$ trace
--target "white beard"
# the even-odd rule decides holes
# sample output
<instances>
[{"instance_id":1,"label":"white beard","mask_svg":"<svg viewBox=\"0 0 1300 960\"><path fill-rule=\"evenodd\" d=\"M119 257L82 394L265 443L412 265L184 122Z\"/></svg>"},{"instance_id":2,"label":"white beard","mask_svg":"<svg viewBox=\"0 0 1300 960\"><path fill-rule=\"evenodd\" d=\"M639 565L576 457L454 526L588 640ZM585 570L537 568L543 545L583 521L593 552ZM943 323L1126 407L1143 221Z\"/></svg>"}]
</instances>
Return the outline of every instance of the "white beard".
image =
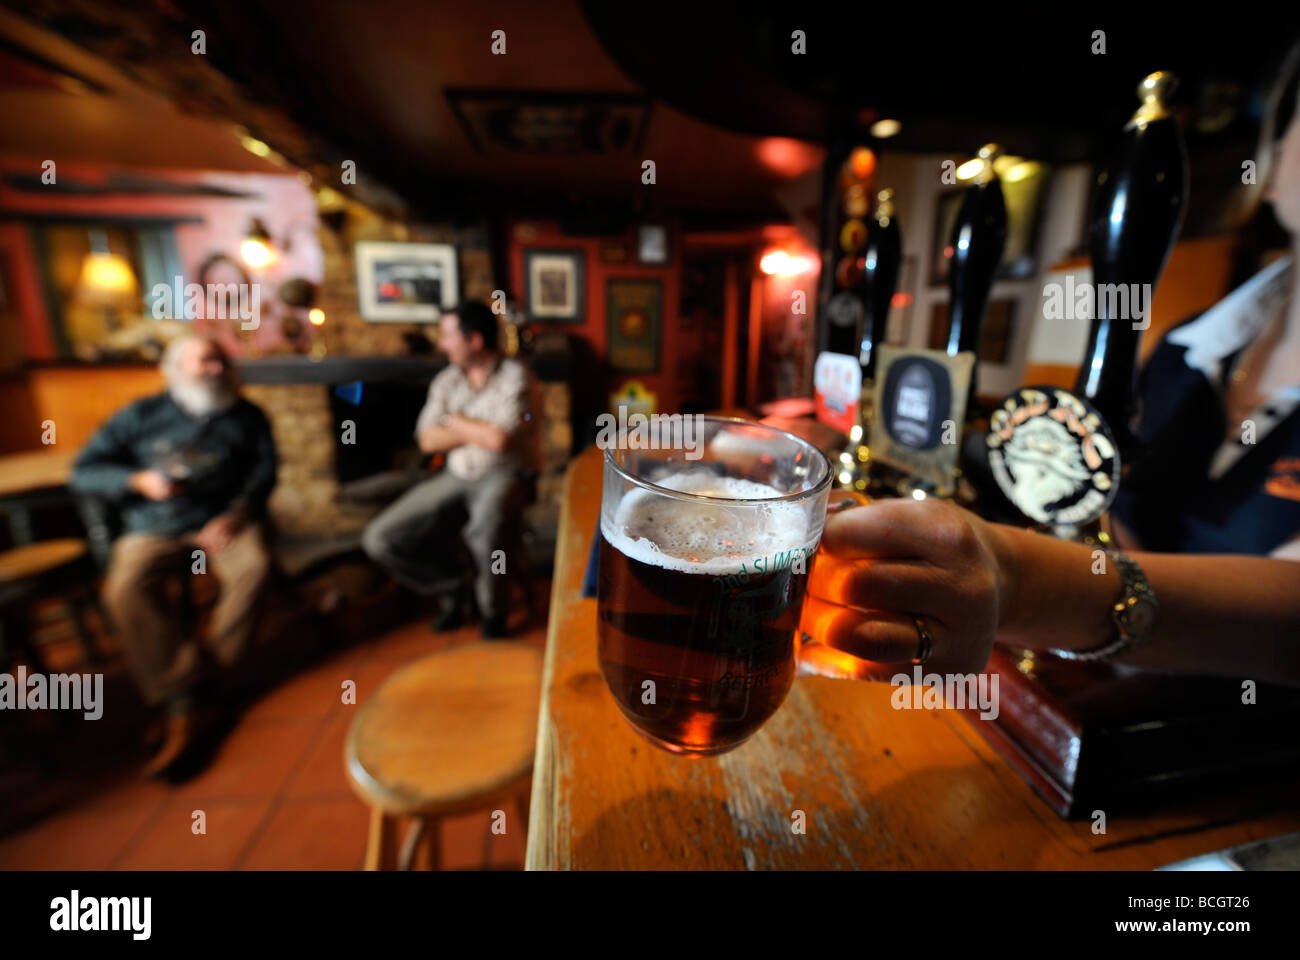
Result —
<instances>
[{"instance_id":1,"label":"white beard","mask_svg":"<svg viewBox=\"0 0 1300 960\"><path fill-rule=\"evenodd\" d=\"M223 412L233 406L238 398L237 393L227 385L223 383L212 385L199 381L176 382L170 384L169 391L172 398L185 412L194 417L204 417Z\"/></svg>"}]
</instances>

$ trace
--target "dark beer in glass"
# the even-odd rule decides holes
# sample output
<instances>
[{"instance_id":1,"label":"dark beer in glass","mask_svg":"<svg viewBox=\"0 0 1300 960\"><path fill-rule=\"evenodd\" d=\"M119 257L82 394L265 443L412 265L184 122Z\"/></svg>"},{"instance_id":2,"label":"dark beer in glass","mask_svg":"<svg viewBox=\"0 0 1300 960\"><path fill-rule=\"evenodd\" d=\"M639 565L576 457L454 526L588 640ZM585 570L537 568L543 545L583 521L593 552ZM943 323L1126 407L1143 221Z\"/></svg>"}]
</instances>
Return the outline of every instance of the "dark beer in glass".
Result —
<instances>
[{"instance_id":1,"label":"dark beer in glass","mask_svg":"<svg viewBox=\"0 0 1300 960\"><path fill-rule=\"evenodd\" d=\"M832 472L824 456L812 445L794 435L754 422L700 417L702 432L695 449L630 450L618 445L606 448L599 565L599 663L614 700L630 723L656 745L683 755L718 754L742 744L775 712L790 690L796 671L796 638L809 566L821 536Z\"/></svg>"}]
</instances>

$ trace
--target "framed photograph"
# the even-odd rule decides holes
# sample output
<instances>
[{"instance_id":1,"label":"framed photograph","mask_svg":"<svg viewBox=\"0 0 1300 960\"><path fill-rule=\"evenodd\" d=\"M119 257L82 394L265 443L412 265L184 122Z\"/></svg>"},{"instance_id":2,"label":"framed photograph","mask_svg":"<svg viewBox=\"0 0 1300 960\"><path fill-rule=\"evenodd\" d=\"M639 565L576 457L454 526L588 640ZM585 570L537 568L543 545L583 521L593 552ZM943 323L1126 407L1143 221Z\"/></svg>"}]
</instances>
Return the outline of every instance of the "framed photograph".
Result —
<instances>
[{"instance_id":1,"label":"framed photograph","mask_svg":"<svg viewBox=\"0 0 1300 960\"><path fill-rule=\"evenodd\" d=\"M607 281L608 358L615 373L653 373L659 370L659 348L662 323L662 286L659 280L636 278L612 278Z\"/></svg>"},{"instance_id":2,"label":"framed photograph","mask_svg":"<svg viewBox=\"0 0 1300 960\"><path fill-rule=\"evenodd\" d=\"M1019 300L1001 298L991 300L987 306L983 322L978 353L979 362L997 365L1005 365L1011 362ZM928 344L932 350L946 350L949 331L949 305L945 300L932 304L929 339Z\"/></svg>"},{"instance_id":3,"label":"framed photograph","mask_svg":"<svg viewBox=\"0 0 1300 960\"><path fill-rule=\"evenodd\" d=\"M459 284L456 248L450 244L358 242L355 246L357 284L360 313L369 322L404 322L427 323L436 322L444 311L455 309L459 301Z\"/></svg>"},{"instance_id":4,"label":"framed photograph","mask_svg":"<svg viewBox=\"0 0 1300 960\"><path fill-rule=\"evenodd\" d=\"M638 262L642 264L658 265L667 264L669 259L668 246L668 231L666 226L659 224L646 224L639 227L637 233L637 248Z\"/></svg>"},{"instance_id":5,"label":"framed photograph","mask_svg":"<svg viewBox=\"0 0 1300 960\"><path fill-rule=\"evenodd\" d=\"M584 316L584 253L580 250L547 250L535 249L524 251L524 264L526 295L526 310L530 320L539 323L581 323Z\"/></svg>"}]
</instances>

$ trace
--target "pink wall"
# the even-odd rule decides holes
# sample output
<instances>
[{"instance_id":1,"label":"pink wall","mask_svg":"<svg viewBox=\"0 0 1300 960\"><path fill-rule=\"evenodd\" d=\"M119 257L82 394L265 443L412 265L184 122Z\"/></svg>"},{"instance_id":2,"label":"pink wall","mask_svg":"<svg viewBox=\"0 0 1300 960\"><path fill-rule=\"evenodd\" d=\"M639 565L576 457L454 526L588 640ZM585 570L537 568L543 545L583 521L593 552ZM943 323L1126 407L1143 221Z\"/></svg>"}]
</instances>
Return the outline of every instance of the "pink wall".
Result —
<instances>
[{"instance_id":1,"label":"pink wall","mask_svg":"<svg viewBox=\"0 0 1300 960\"><path fill-rule=\"evenodd\" d=\"M60 164L56 172L61 181L104 183L112 172L151 177L175 183L198 183L240 191L249 197L231 197L118 194L88 195L17 190L0 182L0 220L15 214L70 214L109 218L119 216L201 217L201 223L177 225L176 233L178 252L186 282L197 282L199 266L213 253L224 253L238 260L240 245L254 216L261 218L274 239L280 256L262 271L247 269L251 281L260 285L261 326L248 337L256 350L263 351L284 343L278 320L289 310L278 299L276 289L285 279L300 277L318 284L323 280L323 257L317 234L319 225L313 193L293 175L116 169L98 165ZM56 360L54 344L40 294L40 282L27 223L13 219L0 225L0 239L11 264L13 297L23 325L23 343L30 360ZM40 174L40 166L33 163L0 160L0 172ZM238 335L225 324L217 331L235 350L243 350ZM150 291L144 290L146 312L151 306Z\"/></svg>"}]
</instances>

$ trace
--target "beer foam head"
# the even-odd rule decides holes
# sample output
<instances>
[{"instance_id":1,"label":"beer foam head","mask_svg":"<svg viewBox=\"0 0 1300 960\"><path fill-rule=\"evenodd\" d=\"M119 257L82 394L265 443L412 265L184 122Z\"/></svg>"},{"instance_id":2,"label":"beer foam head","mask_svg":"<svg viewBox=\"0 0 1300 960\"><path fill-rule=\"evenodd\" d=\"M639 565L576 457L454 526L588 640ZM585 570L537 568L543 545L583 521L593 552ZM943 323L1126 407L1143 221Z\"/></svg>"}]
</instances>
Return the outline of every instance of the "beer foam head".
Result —
<instances>
[{"instance_id":1,"label":"beer foam head","mask_svg":"<svg viewBox=\"0 0 1300 960\"><path fill-rule=\"evenodd\" d=\"M783 502L740 504L675 499L638 489L627 492L619 504L612 522L602 517L602 533L609 544L631 559L667 569L699 574L724 575L738 572L758 558L769 559L800 548L815 549L818 538L809 536L806 504ZM652 481L658 486L697 496L761 502L783 496L779 490L758 482L697 472L675 474Z\"/></svg>"}]
</instances>

